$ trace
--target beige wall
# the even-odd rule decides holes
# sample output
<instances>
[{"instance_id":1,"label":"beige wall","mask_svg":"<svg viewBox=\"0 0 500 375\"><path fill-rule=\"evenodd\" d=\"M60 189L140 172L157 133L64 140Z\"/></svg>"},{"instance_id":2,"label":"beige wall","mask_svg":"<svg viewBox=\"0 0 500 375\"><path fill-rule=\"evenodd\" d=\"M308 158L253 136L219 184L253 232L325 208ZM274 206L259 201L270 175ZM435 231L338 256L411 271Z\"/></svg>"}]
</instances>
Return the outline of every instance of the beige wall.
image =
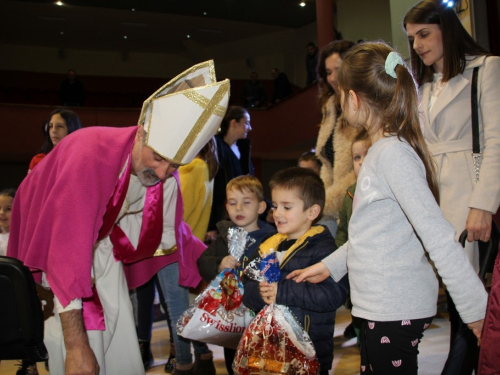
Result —
<instances>
[{"instance_id":1,"label":"beige wall","mask_svg":"<svg viewBox=\"0 0 500 375\"><path fill-rule=\"evenodd\" d=\"M393 39L393 46L404 58L408 59L409 57L408 42L406 33L404 31L402 24L404 18L407 12L416 2L415 0L390 0L391 23Z\"/></svg>"},{"instance_id":2,"label":"beige wall","mask_svg":"<svg viewBox=\"0 0 500 375\"><path fill-rule=\"evenodd\" d=\"M337 30L341 32L344 39L349 40L356 41L360 39L371 40L381 39L392 45L391 16L389 0L337 0Z\"/></svg>"}]
</instances>

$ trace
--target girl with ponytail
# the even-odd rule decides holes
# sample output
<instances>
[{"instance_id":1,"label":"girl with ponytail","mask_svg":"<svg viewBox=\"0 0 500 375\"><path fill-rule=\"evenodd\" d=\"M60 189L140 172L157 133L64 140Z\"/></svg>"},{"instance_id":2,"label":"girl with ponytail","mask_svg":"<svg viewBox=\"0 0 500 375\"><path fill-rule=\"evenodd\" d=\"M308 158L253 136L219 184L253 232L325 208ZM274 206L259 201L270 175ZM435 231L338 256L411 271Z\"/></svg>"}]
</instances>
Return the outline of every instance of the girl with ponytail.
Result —
<instances>
[{"instance_id":1,"label":"girl with ponytail","mask_svg":"<svg viewBox=\"0 0 500 375\"><path fill-rule=\"evenodd\" d=\"M349 230L349 241L317 265L291 273L288 277L300 282L318 282L330 276L339 281L349 270L350 289L353 306L352 315L362 319L361 342L361 374L393 374L416 375L418 371L418 344L436 312L438 281L428 258L432 260L456 303L458 311L479 338L485 313L487 296L485 290L461 247L454 239L455 233L453 226L444 219L437 202L438 192L434 165L421 132L419 123L417 89L410 72L399 55L383 42L371 42L357 45L345 55L338 77L342 111L349 126L368 131L372 144L359 172Z\"/></svg>"}]
</instances>

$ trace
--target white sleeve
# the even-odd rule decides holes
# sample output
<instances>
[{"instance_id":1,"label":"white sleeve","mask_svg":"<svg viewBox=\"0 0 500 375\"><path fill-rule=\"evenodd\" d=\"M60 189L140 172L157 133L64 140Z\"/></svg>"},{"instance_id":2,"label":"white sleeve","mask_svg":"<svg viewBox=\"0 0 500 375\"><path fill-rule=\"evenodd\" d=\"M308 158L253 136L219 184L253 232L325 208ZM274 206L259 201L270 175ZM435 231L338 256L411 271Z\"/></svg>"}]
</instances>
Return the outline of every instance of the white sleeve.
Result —
<instances>
[{"instance_id":1,"label":"white sleeve","mask_svg":"<svg viewBox=\"0 0 500 375\"><path fill-rule=\"evenodd\" d=\"M343 245L321 261L329 270L333 279L338 282L347 272L347 252L349 241L343 244Z\"/></svg>"},{"instance_id":2,"label":"white sleeve","mask_svg":"<svg viewBox=\"0 0 500 375\"><path fill-rule=\"evenodd\" d=\"M422 163L417 155L406 148L401 153L402 147L391 147L381 156L379 166L390 189L434 263L440 276L447 287L464 322L468 323L483 319L485 315L487 299L487 294L479 278L472 267L462 247L455 240L455 229L444 217L427 184L425 173Z\"/></svg>"},{"instance_id":3,"label":"white sleeve","mask_svg":"<svg viewBox=\"0 0 500 375\"><path fill-rule=\"evenodd\" d=\"M54 304L55 310L58 314L72 310L78 309L82 309L82 303L81 299L75 299L70 302L66 307L63 307L56 296L54 294Z\"/></svg>"},{"instance_id":4,"label":"white sleeve","mask_svg":"<svg viewBox=\"0 0 500 375\"><path fill-rule=\"evenodd\" d=\"M58 299L54 294L54 312L59 314L68 311L78 309L82 309L82 303L81 299L74 299L65 307L64 308ZM46 275L44 271L42 274L42 285L45 287L50 288L50 286L46 278Z\"/></svg>"},{"instance_id":5,"label":"white sleeve","mask_svg":"<svg viewBox=\"0 0 500 375\"><path fill-rule=\"evenodd\" d=\"M175 230L175 221L177 200L178 188L176 180L173 177L166 180L164 184L164 191L163 202L164 206L163 225L163 232L161 242L159 248L162 249L167 250L171 248L176 245Z\"/></svg>"}]
</instances>

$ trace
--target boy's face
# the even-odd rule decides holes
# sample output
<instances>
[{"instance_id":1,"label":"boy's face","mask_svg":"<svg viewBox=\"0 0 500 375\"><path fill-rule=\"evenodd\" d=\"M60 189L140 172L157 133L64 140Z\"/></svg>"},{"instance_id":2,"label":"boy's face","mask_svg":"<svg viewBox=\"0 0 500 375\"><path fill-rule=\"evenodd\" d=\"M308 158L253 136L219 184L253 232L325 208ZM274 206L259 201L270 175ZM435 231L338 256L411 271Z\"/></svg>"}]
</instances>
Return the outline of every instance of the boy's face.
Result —
<instances>
[{"instance_id":1,"label":"boy's face","mask_svg":"<svg viewBox=\"0 0 500 375\"><path fill-rule=\"evenodd\" d=\"M362 140L356 142L352 144L352 157L354 173L357 178L363 161L365 157L367 154L369 146L367 141Z\"/></svg>"},{"instance_id":2,"label":"boy's face","mask_svg":"<svg viewBox=\"0 0 500 375\"><path fill-rule=\"evenodd\" d=\"M299 198L294 190L287 190L278 188L272 189L272 202L274 209L273 215L278 232L282 234L286 234L288 239L297 239L307 232L310 228L313 222L319 214L320 210L319 205L315 204L304 211L304 202Z\"/></svg>"},{"instance_id":3,"label":"boy's face","mask_svg":"<svg viewBox=\"0 0 500 375\"><path fill-rule=\"evenodd\" d=\"M263 213L265 211L266 205L264 201L258 201L256 194L244 188L243 191L229 189L225 192L227 193L226 208L230 219L236 226L244 228L248 233L259 229L257 223L259 214Z\"/></svg>"}]
</instances>

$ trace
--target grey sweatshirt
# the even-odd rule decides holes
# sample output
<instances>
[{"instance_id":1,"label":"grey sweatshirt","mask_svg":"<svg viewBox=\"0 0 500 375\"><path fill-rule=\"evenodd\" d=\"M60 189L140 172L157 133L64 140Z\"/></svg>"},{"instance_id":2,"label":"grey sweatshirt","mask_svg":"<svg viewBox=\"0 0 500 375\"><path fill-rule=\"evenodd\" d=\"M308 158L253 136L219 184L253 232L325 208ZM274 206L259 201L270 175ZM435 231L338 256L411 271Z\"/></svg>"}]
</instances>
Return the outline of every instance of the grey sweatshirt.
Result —
<instances>
[{"instance_id":1,"label":"grey sweatshirt","mask_svg":"<svg viewBox=\"0 0 500 375\"><path fill-rule=\"evenodd\" d=\"M381 139L370 148L362 166L358 179L353 205L353 212L349 225L349 241L322 261L337 282L348 270L353 307L352 315L374 321L391 321L427 318L435 315L438 292L438 281L432 268L425 255L424 246L448 289L464 322L469 323L485 318L487 295L481 282L471 266L463 249L454 239L455 231L451 224L445 220L427 184L424 165L418 156L409 145L393 136Z\"/></svg>"}]
</instances>

